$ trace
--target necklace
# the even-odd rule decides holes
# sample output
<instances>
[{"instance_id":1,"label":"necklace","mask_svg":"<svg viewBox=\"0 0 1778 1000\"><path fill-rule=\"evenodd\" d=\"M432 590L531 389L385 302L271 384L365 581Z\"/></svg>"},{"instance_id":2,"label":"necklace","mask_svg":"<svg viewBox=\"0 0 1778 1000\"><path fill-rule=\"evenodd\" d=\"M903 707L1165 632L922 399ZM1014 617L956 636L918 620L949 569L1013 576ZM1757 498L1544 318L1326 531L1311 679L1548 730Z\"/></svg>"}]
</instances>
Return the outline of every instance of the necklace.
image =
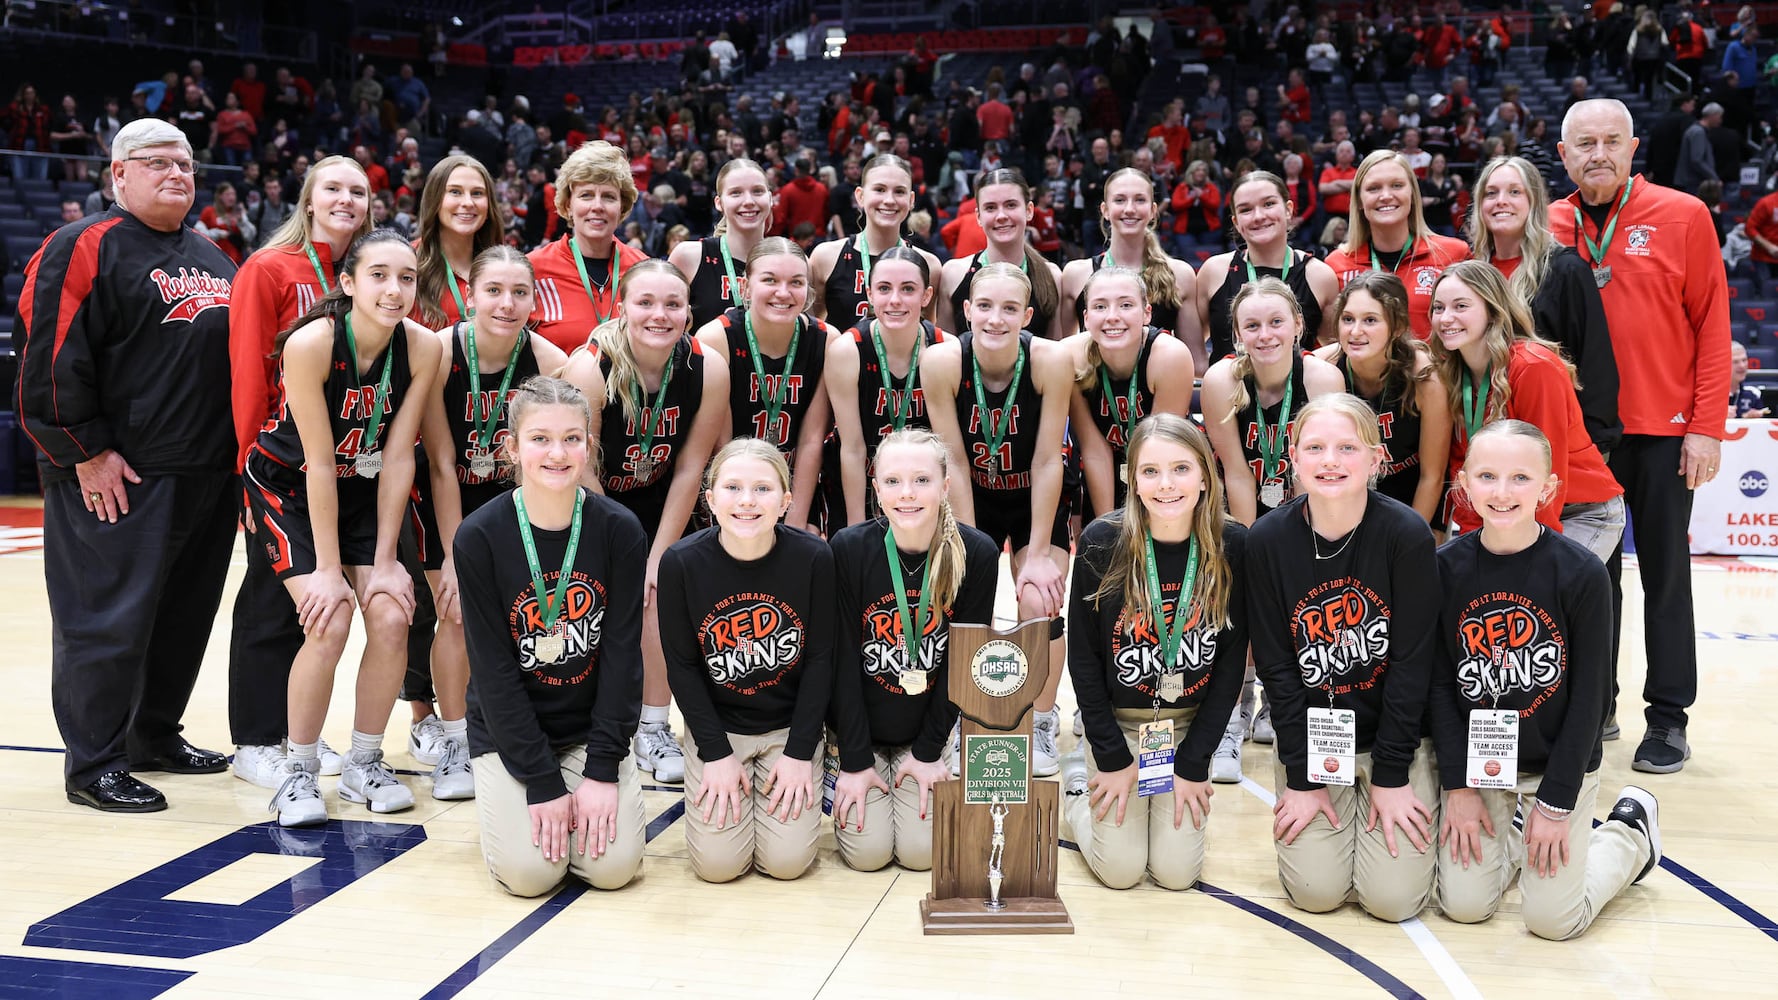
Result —
<instances>
[{"instance_id":1,"label":"necklace","mask_svg":"<svg viewBox=\"0 0 1778 1000\"><path fill-rule=\"evenodd\" d=\"M1337 557L1349 546L1357 534L1359 526L1355 526L1347 535L1345 540L1331 553L1324 555L1320 551L1318 534L1314 529L1312 515L1305 504L1305 513L1311 530L1312 550L1317 561L1326 561Z\"/></svg>"}]
</instances>

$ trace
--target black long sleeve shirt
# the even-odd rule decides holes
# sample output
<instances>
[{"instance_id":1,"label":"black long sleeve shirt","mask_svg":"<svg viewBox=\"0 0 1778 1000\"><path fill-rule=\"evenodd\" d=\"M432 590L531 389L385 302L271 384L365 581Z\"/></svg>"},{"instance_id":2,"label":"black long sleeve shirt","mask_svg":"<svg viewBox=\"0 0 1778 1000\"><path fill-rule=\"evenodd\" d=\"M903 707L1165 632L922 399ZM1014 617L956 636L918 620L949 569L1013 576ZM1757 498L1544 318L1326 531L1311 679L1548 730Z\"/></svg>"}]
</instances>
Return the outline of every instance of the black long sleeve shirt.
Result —
<instances>
[{"instance_id":1,"label":"black long sleeve shirt","mask_svg":"<svg viewBox=\"0 0 1778 1000\"><path fill-rule=\"evenodd\" d=\"M872 746L911 746L915 758L930 763L939 760L959 711L948 697L948 630L951 623L992 624L1000 553L986 533L960 524L966 554L964 572L948 614L936 618L927 611L918 655L927 672L927 689L918 695L906 693L899 678L908 658L901 647L903 628L884 547L886 521L879 518L843 529L830 539L839 598L832 714L842 770L857 772L872 766ZM918 567L904 573L905 598L913 612L925 556Z\"/></svg>"},{"instance_id":2,"label":"black long sleeve shirt","mask_svg":"<svg viewBox=\"0 0 1778 1000\"><path fill-rule=\"evenodd\" d=\"M503 494L463 519L453 551L459 583L470 671L467 720L471 755L496 752L509 773L526 786L528 803L546 802L568 793L556 759L557 752L579 744L586 745L586 778L613 783L639 723L642 679L641 600L648 545L637 517L608 498L582 491L582 532L556 630L566 639L566 655L556 664L539 662L534 645L545 633L542 608L525 554L512 493ZM554 594L571 532L531 529L546 589Z\"/></svg>"},{"instance_id":3,"label":"black long sleeve shirt","mask_svg":"<svg viewBox=\"0 0 1778 1000\"><path fill-rule=\"evenodd\" d=\"M788 727L785 755L811 761L821 740L832 687L836 587L831 549L816 536L779 524L772 549L762 559L739 561L722 547L718 527L706 528L676 543L661 557L657 588L661 637L670 686L694 739L699 758L710 763L733 754L727 734L759 735Z\"/></svg>"},{"instance_id":4,"label":"black long sleeve shirt","mask_svg":"<svg viewBox=\"0 0 1778 1000\"><path fill-rule=\"evenodd\" d=\"M1511 555L1494 555L1481 545L1479 532L1468 533L1439 548L1437 555L1443 591L1438 658L1431 686L1431 725L1444 789L1466 788L1468 713L1474 709L1512 709L1520 715L1518 769L1523 774L1542 774L1537 797L1555 808L1572 809L1585 775L1601 766L1601 723L1611 678L1612 617L1609 579L1604 566L1586 547L1547 529L1532 546Z\"/></svg>"},{"instance_id":5,"label":"black long sleeve shirt","mask_svg":"<svg viewBox=\"0 0 1778 1000\"><path fill-rule=\"evenodd\" d=\"M1297 497L1254 523L1247 546L1249 625L1254 662L1272 706L1277 752L1286 767L1288 787L1304 792L1318 787L1307 778L1307 708L1316 707L1351 709L1355 716L1356 751L1372 753L1373 783L1381 787L1403 787L1421 738L1435 653L1439 589L1434 543L1429 528L1411 508L1372 490L1355 536L1333 541L1314 539L1305 514L1307 497Z\"/></svg>"},{"instance_id":6,"label":"black long sleeve shirt","mask_svg":"<svg viewBox=\"0 0 1778 1000\"><path fill-rule=\"evenodd\" d=\"M1088 740L1100 771L1122 770L1134 762L1114 713L1115 709L1148 709L1154 704L1164 654L1156 628L1142 615L1138 626L1118 594L1094 601L1115 551L1123 514L1120 510L1096 519L1081 533L1070 586L1068 659L1070 674ZM1207 781L1210 761L1240 693L1249 634L1244 589L1248 529L1230 519L1223 526L1223 553L1231 574L1227 623L1216 624L1192 619L1181 634L1179 665L1185 688L1181 699L1160 702L1166 708L1197 707L1188 730L1179 737L1174 764L1175 774L1188 781ZM1172 621L1189 556L1189 542L1155 542L1155 559L1168 624Z\"/></svg>"},{"instance_id":7,"label":"black long sleeve shirt","mask_svg":"<svg viewBox=\"0 0 1778 1000\"><path fill-rule=\"evenodd\" d=\"M1619 374L1603 305L1590 265L1570 248L1560 246L1552 256L1542 282L1531 304L1537 334L1560 344L1575 366L1581 385L1577 393L1589 436L1602 454L1608 454L1623 436L1623 426L1618 414Z\"/></svg>"}]
</instances>

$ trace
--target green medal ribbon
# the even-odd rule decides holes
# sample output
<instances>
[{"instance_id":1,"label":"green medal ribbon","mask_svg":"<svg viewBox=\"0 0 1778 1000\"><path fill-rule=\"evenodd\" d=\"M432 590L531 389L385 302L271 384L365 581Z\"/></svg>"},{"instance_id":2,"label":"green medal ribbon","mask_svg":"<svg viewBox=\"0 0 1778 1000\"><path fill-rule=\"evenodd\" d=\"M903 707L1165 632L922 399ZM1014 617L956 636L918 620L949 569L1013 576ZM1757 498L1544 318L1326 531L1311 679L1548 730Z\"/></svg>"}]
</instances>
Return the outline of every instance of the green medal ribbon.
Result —
<instances>
[{"instance_id":1,"label":"green medal ribbon","mask_svg":"<svg viewBox=\"0 0 1778 1000\"><path fill-rule=\"evenodd\" d=\"M393 339L385 349L384 362L379 383L375 392L360 451L374 452L383 417L384 408L390 390L393 361ZM351 316L348 312L344 325L349 350L353 358L353 376L359 377L357 370L357 349ZM402 331L398 324L392 336L400 335Z\"/></svg>"},{"instance_id":2,"label":"green medal ribbon","mask_svg":"<svg viewBox=\"0 0 1778 1000\"><path fill-rule=\"evenodd\" d=\"M909 367L899 399L895 395L896 391L885 346L881 336L880 321L872 320L871 325L871 334L879 364L881 380L885 391L895 403L892 418L893 430L902 430L913 410L912 395L918 375L918 367L921 348L924 337L924 328L918 330L911 355Z\"/></svg>"},{"instance_id":3,"label":"green medal ribbon","mask_svg":"<svg viewBox=\"0 0 1778 1000\"><path fill-rule=\"evenodd\" d=\"M636 407L644 413L639 433L639 445L644 456L651 455L653 443L658 431L674 366L671 354L662 374L661 381L652 405L645 404L645 391L639 375L632 385L632 393Z\"/></svg>"},{"instance_id":4,"label":"green medal ribbon","mask_svg":"<svg viewBox=\"0 0 1778 1000\"><path fill-rule=\"evenodd\" d=\"M522 329L517 336L501 379L495 400L484 415L481 409L481 384L477 348L473 323L464 324L464 338L472 403L472 425L478 448L488 450L497 428L519 357L527 341L528 334Z\"/></svg>"},{"instance_id":5,"label":"green medal ribbon","mask_svg":"<svg viewBox=\"0 0 1778 1000\"><path fill-rule=\"evenodd\" d=\"M784 362L784 372L776 391L766 392L767 380L763 359L753 327L750 311L744 313L744 327L752 365L761 390L766 396L766 428L769 433L774 427L788 397L788 380L791 373L800 339L802 325L800 317L794 324L792 336Z\"/></svg>"},{"instance_id":6,"label":"green medal ribbon","mask_svg":"<svg viewBox=\"0 0 1778 1000\"><path fill-rule=\"evenodd\" d=\"M330 289L325 270L320 263L312 244L306 241L303 245L306 254L314 270L321 288L323 295L329 294Z\"/></svg>"},{"instance_id":7,"label":"green medal ribbon","mask_svg":"<svg viewBox=\"0 0 1778 1000\"><path fill-rule=\"evenodd\" d=\"M1145 536L1146 558L1145 565L1152 619L1155 630L1162 643L1163 663L1162 672L1167 672L1176 667L1179 650L1185 624L1190 617L1189 612L1194 593L1199 564L1199 544L1195 535L1190 541L1188 563L1176 601L1170 626L1167 621L1158 573L1152 532Z\"/></svg>"},{"instance_id":8,"label":"green medal ribbon","mask_svg":"<svg viewBox=\"0 0 1778 1000\"><path fill-rule=\"evenodd\" d=\"M1463 372L1462 398L1467 435L1466 441L1472 441L1484 424L1488 400L1491 390L1491 376L1492 368L1491 363L1483 377L1479 392L1472 372L1465 366Z\"/></svg>"},{"instance_id":9,"label":"green medal ribbon","mask_svg":"<svg viewBox=\"0 0 1778 1000\"><path fill-rule=\"evenodd\" d=\"M467 306L460 290L457 276L453 268L447 262L448 286L459 312L459 320L471 320L475 317L473 309Z\"/></svg>"},{"instance_id":10,"label":"green medal ribbon","mask_svg":"<svg viewBox=\"0 0 1778 1000\"><path fill-rule=\"evenodd\" d=\"M729 297L731 304L735 307L743 307L743 300L731 253L726 243L726 237L718 237L720 252L724 268L728 281Z\"/></svg>"},{"instance_id":11,"label":"green medal ribbon","mask_svg":"<svg viewBox=\"0 0 1778 1000\"><path fill-rule=\"evenodd\" d=\"M987 250L984 249L978 254L977 263L978 268L989 263L988 258ZM1023 258L1019 262L1020 271L1029 275L1029 265L1028 258Z\"/></svg>"},{"instance_id":12,"label":"green medal ribbon","mask_svg":"<svg viewBox=\"0 0 1778 1000\"><path fill-rule=\"evenodd\" d=\"M983 377L977 353L972 350L971 355L974 394L983 425L983 435L990 456L997 456L1009 430L1012 420L1012 402L1016 397L1026 357L1022 343L1018 349L1011 380L1004 396L1006 402L998 428L994 426L991 411L987 405Z\"/></svg>"},{"instance_id":13,"label":"green medal ribbon","mask_svg":"<svg viewBox=\"0 0 1778 1000\"><path fill-rule=\"evenodd\" d=\"M1140 365L1133 367L1129 383L1127 398L1116 396L1113 392L1107 366L1102 362L1099 366L1099 377L1103 394L1111 417L1124 431L1124 439L1126 447L1133 434L1133 428L1138 419L1137 410L1137 383ZM1128 405L1129 420L1122 420L1118 415L1118 408L1114 402L1119 399L1125 399Z\"/></svg>"},{"instance_id":14,"label":"green medal ribbon","mask_svg":"<svg viewBox=\"0 0 1778 1000\"><path fill-rule=\"evenodd\" d=\"M911 613L906 594L899 551L896 545L892 526L886 526L884 541L898 613L903 630L903 642L908 658L908 669L915 670L920 669L921 640L925 623L926 593L930 578L931 560L929 555L923 566L920 585Z\"/></svg>"},{"instance_id":15,"label":"green medal ribbon","mask_svg":"<svg viewBox=\"0 0 1778 1000\"><path fill-rule=\"evenodd\" d=\"M1249 282L1256 282L1259 277L1249 255L1243 255L1243 262ZM1280 280L1287 280L1289 271L1294 258L1294 251L1287 247L1285 257L1280 276ZM1373 268L1376 268L1376 259L1373 250Z\"/></svg>"},{"instance_id":16,"label":"green medal ribbon","mask_svg":"<svg viewBox=\"0 0 1778 1000\"><path fill-rule=\"evenodd\" d=\"M1372 269L1378 271L1384 271L1373 244L1366 247L1370 255ZM1410 259L1413 253L1414 239L1410 238L1407 244L1403 249L1402 256L1398 259L1397 268L1401 262Z\"/></svg>"},{"instance_id":17,"label":"green medal ribbon","mask_svg":"<svg viewBox=\"0 0 1778 1000\"><path fill-rule=\"evenodd\" d=\"M573 242L574 238L571 234L568 238L570 253L575 262L581 284L593 306L596 326L605 322L608 317L599 307L597 295L588 274L584 258ZM621 277L621 249L614 241L608 285L614 289Z\"/></svg>"},{"instance_id":18,"label":"green medal ribbon","mask_svg":"<svg viewBox=\"0 0 1778 1000\"><path fill-rule=\"evenodd\" d=\"M1622 211L1630 197L1635 177L1631 177L1625 184L1623 192L1606 225L1602 232L1600 241L1596 243L1592 238L1586 235L1582 212L1578 205L1574 206L1576 230L1585 242L1594 267L1603 267L1607 252L1615 234L1615 230Z\"/></svg>"},{"instance_id":19,"label":"green medal ribbon","mask_svg":"<svg viewBox=\"0 0 1778 1000\"><path fill-rule=\"evenodd\" d=\"M569 540L566 547L563 563L553 593L546 589L521 486L513 492L519 527L529 567L535 594L542 607L542 620L546 632L552 630L565 604L565 595L570 579L581 533L583 504L577 487Z\"/></svg>"},{"instance_id":20,"label":"green medal ribbon","mask_svg":"<svg viewBox=\"0 0 1778 1000\"><path fill-rule=\"evenodd\" d=\"M1262 483L1275 480L1278 476L1287 442L1281 436L1268 433L1264 411L1265 407L1258 400L1256 391L1254 400L1255 416L1258 431L1256 443L1262 456ZM1294 385L1292 379L1286 379L1280 412L1280 426L1287 427L1289 422Z\"/></svg>"}]
</instances>

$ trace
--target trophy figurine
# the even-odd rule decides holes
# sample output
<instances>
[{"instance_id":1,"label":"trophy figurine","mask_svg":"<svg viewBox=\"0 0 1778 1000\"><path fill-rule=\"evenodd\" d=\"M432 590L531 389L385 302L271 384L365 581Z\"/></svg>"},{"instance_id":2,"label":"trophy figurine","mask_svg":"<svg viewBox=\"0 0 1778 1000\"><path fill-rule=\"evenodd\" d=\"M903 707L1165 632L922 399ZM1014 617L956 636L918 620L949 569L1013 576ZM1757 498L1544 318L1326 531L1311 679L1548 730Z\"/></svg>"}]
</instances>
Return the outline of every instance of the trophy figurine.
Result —
<instances>
[{"instance_id":1,"label":"trophy figurine","mask_svg":"<svg viewBox=\"0 0 1778 1000\"><path fill-rule=\"evenodd\" d=\"M1005 909L1006 904L1000 899L1000 890L1004 879L1003 860L1006 842L1004 823L1008 810L997 794L989 808L993 823L993 829L990 845L988 868L988 880L990 895L984 906L990 910L997 911Z\"/></svg>"}]
</instances>

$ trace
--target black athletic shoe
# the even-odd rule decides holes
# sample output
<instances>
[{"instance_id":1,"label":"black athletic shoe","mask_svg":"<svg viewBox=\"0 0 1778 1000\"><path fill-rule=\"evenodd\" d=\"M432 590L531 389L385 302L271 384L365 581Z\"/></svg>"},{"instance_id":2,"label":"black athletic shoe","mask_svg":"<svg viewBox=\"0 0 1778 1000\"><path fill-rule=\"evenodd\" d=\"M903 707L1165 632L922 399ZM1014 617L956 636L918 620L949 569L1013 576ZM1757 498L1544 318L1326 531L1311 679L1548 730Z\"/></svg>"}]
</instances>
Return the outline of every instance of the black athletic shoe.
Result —
<instances>
[{"instance_id":1,"label":"black athletic shoe","mask_svg":"<svg viewBox=\"0 0 1778 1000\"><path fill-rule=\"evenodd\" d=\"M1683 727L1650 726L1631 763L1634 770L1649 773L1672 773L1681 770L1691 754Z\"/></svg>"},{"instance_id":2,"label":"black athletic shoe","mask_svg":"<svg viewBox=\"0 0 1778 1000\"><path fill-rule=\"evenodd\" d=\"M1648 843L1650 850L1649 860L1634 880L1633 885L1643 880L1662 858L1661 844L1658 826L1658 803L1654 796L1645 789L1633 785L1624 787L1606 822L1622 822L1642 833Z\"/></svg>"},{"instance_id":3,"label":"black athletic shoe","mask_svg":"<svg viewBox=\"0 0 1778 1000\"><path fill-rule=\"evenodd\" d=\"M162 772L180 774L200 774L219 773L228 769L228 758L222 754L198 748L182 740L178 744L158 752L147 758L132 760L130 770L140 772Z\"/></svg>"},{"instance_id":4,"label":"black athletic shoe","mask_svg":"<svg viewBox=\"0 0 1778 1000\"><path fill-rule=\"evenodd\" d=\"M67 788L68 801L108 812L145 813L165 810L168 806L166 799L158 790L136 779L128 771L118 770L103 775L88 785L77 789Z\"/></svg>"}]
</instances>

